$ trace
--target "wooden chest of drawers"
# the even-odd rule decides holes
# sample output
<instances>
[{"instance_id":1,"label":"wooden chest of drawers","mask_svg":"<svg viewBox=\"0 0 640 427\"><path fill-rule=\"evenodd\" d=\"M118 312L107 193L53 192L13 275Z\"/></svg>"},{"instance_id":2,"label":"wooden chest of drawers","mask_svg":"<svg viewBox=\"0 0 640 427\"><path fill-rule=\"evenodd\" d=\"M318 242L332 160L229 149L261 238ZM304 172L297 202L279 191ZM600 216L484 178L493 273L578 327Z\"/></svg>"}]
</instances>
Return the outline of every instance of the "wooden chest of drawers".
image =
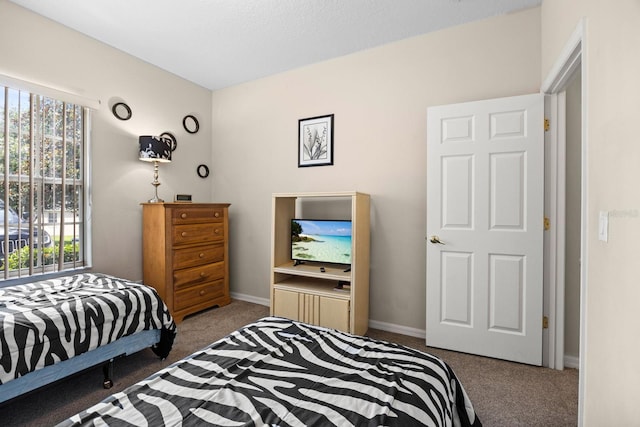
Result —
<instances>
[{"instance_id":1,"label":"wooden chest of drawers","mask_svg":"<svg viewBox=\"0 0 640 427\"><path fill-rule=\"evenodd\" d=\"M209 307L226 305L230 302L228 270L228 204L192 203L143 203L143 283L153 286L169 308L177 323L182 321L185 316Z\"/></svg>"}]
</instances>

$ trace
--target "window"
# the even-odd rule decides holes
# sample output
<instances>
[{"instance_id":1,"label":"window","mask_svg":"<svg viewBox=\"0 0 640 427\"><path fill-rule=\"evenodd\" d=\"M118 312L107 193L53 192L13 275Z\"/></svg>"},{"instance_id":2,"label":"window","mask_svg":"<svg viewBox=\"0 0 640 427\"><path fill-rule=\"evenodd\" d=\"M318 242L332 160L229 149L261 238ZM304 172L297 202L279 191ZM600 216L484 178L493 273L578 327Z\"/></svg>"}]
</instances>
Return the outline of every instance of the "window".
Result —
<instances>
[{"instance_id":1,"label":"window","mask_svg":"<svg viewBox=\"0 0 640 427\"><path fill-rule=\"evenodd\" d=\"M0 85L0 185L0 271L3 275L0 280L68 270L85 266L87 257L85 217L86 195L85 170L85 157L87 138L88 109L78 105L7 87Z\"/></svg>"}]
</instances>

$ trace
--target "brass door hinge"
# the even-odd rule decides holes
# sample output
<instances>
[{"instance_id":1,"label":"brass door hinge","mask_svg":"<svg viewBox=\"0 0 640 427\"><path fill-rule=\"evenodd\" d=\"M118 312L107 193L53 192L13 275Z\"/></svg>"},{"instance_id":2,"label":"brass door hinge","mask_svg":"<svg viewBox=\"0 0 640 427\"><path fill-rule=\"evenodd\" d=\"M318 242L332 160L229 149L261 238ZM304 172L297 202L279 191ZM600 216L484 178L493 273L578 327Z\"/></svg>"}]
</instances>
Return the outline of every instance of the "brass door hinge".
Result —
<instances>
[{"instance_id":1,"label":"brass door hinge","mask_svg":"<svg viewBox=\"0 0 640 427\"><path fill-rule=\"evenodd\" d=\"M544 230L546 231L550 229L550 220L549 218L545 216L544 219Z\"/></svg>"},{"instance_id":2,"label":"brass door hinge","mask_svg":"<svg viewBox=\"0 0 640 427\"><path fill-rule=\"evenodd\" d=\"M544 121L544 131L549 131L550 127L550 123L549 119L545 118Z\"/></svg>"},{"instance_id":3,"label":"brass door hinge","mask_svg":"<svg viewBox=\"0 0 640 427\"><path fill-rule=\"evenodd\" d=\"M548 329L549 327L549 321L547 316L543 316L543 321L542 323L543 329Z\"/></svg>"}]
</instances>

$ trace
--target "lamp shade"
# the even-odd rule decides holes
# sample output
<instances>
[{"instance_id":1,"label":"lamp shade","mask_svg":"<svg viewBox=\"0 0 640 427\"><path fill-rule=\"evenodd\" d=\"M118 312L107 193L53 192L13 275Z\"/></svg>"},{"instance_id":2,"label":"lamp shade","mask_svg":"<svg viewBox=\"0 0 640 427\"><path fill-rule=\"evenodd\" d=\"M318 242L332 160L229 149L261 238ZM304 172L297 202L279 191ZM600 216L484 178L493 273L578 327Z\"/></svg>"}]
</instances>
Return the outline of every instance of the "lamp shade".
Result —
<instances>
[{"instance_id":1,"label":"lamp shade","mask_svg":"<svg viewBox=\"0 0 640 427\"><path fill-rule=\"evenodd\" d=\"M170 139L156 136L139 136L139 160L153 162L153 161L162 162L171 162L172 147Z\"/></svg>"}]
</instances>

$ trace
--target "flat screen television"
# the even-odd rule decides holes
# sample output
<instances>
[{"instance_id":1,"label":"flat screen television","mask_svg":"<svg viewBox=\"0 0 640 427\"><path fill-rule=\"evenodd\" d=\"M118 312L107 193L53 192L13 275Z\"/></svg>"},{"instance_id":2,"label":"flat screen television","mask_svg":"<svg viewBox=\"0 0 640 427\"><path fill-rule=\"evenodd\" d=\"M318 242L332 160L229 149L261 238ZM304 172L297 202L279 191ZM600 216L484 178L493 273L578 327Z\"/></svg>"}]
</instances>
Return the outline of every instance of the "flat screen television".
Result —
<instances>
[{"instance_id":1,"label":"flat screen television","mask_svg":"<svg viewBox=\"0 0 640 427\"><path fill-rule=\"evenodd\" d=\"M352 222L348 220L325 220L291 219L291 258L296 265L306 261L325 263L351 265L352 236Z\"/></svg>"}]
</instances>

